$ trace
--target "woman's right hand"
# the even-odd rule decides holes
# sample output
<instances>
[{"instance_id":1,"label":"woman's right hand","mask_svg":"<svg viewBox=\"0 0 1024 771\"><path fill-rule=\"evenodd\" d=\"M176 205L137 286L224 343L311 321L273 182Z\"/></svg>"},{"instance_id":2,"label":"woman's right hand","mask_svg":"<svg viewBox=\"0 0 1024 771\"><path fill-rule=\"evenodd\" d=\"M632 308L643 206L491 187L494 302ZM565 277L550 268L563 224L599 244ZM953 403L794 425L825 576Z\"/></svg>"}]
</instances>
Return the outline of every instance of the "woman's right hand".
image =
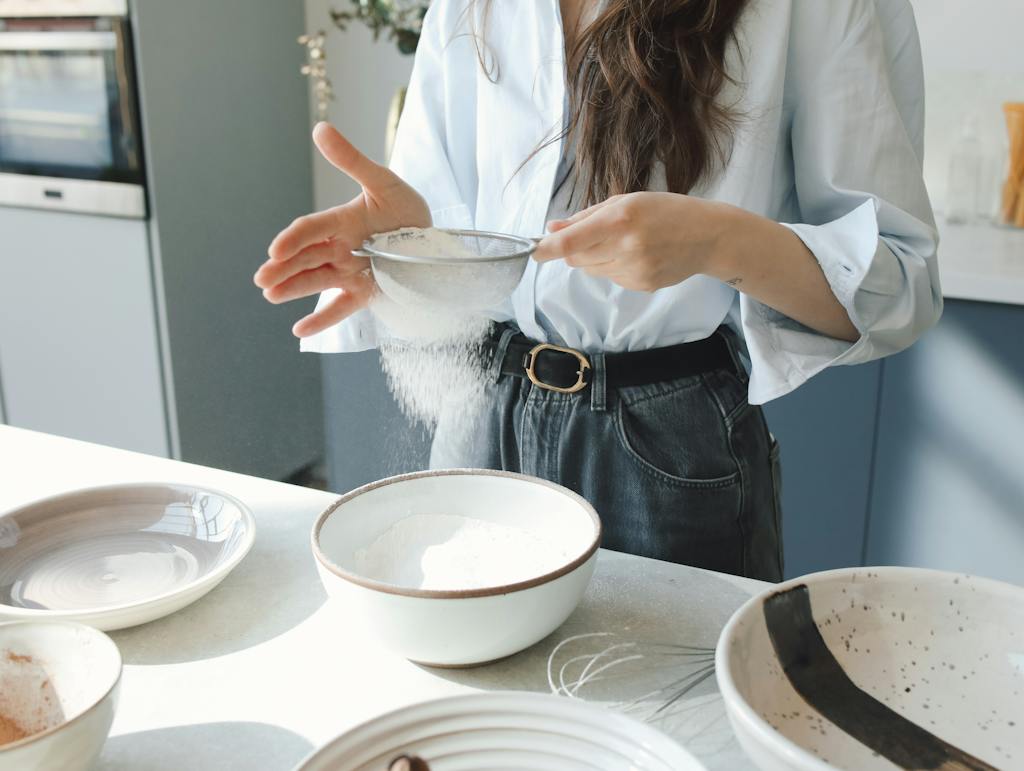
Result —
<instances>
[{"instance_id":1,"label":"woman's right hand","mask_svg":"<svg viewBox=\"0 0 1024 771\"><path fill-rule=\"evenodd\" d=\"M351 254L371 235L404 227L430 227L430 211L424 199L397 175L363 155L330 124L321 121L314 129L313 140L321 154L334 166L360 184L362 192L346 204L298 218L276 236L268 250L269 259L256 272L254 279L268 301L277 304L312 295L333 287L342 291L331 302L296 323L292 331L297 337L308 337L336 324L368 303L375 290L367 259Z\"/></svg>"}]
</instances>

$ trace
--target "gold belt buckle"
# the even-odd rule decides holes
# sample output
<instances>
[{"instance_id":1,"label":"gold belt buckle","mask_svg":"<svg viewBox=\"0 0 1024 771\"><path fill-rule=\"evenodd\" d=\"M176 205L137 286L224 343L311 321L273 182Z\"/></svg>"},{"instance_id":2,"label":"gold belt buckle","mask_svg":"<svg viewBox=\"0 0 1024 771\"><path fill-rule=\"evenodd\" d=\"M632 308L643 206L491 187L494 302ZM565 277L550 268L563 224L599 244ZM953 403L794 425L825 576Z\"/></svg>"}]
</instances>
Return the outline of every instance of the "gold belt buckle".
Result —
<instances>
[{"instance_id":1,"label":"gold belt buckle","mask_svg":"<svg viewBox=\"0 0 1024 771\"><path fill-rule=\"evenodd\" d=\"M528 353L529 359L526 369L527 376L534 385L552 391L569 394L575 393L586 387L585 376L586 370L591 369L591 364L584 354L574 349L543 343L535 346ZM545 383L538 378L535 372L535 365L538 353L544 350L549 350L574 355L580 363L580 368L577 372L578 378L576 383L568 387L559 387Z\"/></svg>"}]
</instances>

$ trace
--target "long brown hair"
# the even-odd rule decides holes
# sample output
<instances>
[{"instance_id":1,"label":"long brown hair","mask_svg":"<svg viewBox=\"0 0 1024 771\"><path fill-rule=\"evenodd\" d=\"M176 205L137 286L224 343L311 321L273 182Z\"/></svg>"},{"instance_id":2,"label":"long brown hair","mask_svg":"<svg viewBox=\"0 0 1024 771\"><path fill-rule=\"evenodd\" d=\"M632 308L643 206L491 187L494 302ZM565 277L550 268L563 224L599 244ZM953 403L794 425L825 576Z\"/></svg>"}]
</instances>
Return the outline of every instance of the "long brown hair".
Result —
<instances>
[{"instance_id":1,"label":"long brown hair","mask_svg":"<svg viewBox=\"0 0 1024 771\"><path fill-rule=\"evenodd\" d=\"M728 45L734 38L737 22L748 0L608 0L593 21L583 27L567 55L570 115L563 134L575 143L577 190L584 207L616 194L646 190L655 161L664 164L668 190L685 194L707 178L727 157L738 115L733 106L719 101L723 86L733 80L724 67ZM481 36L477 36L481 65L497 78L497 62L487 55ZM485 21L491 0L483 0Z\"/></svg>"}]
</instances>

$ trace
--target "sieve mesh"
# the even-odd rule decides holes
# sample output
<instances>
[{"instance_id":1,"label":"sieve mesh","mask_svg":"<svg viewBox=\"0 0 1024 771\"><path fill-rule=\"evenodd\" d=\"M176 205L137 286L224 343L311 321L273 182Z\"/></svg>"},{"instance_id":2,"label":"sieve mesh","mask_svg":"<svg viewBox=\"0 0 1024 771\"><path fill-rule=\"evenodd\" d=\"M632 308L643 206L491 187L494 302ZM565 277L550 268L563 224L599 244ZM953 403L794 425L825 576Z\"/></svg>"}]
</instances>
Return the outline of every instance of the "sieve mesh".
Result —
<instances>
[{"instance_id":1,"label":"sieve mesh","mask_svg":"<svg viewBox=\"0 0 1024 771\"><path fill-rule=\"evenodd\" d=\"M524 258L533 252L539 242L535 239L504 234L473 230L404 228L399 230L374 235L364 243L361 251L356 253L369 257L382 257L405 262L428 264L488 263Z\"/></svg>"}]
</instances>

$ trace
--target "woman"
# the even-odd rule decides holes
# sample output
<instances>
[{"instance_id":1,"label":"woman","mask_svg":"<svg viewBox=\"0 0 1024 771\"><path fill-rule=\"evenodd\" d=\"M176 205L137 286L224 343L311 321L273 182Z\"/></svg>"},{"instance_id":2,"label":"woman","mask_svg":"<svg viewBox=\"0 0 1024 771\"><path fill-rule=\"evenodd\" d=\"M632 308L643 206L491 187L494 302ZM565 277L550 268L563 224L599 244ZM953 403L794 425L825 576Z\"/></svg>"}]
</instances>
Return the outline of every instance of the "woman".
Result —
<instances>
[{"instance_id":1,"label":"woman","mask_svg":"<svg viewBox=\"0 0 1024 771\"><path fill-rule=\"evenodd\" d=\"M362 309L374 291L363 262L350 253L367 235L404 226L463 227L530 235L548 231L508 308L494 316L501 324L490 349L492 411L477 443L454 462L522 471L564 483L594 502L605 524L605 547L771 580L782 577L777 449L757 405L790 392L828 366L866 362L904 349L935 321L941 312L934 223L922 177L923 78L916 30L908 0L536 0L436 0L427 15L390 171L369 161L328 125L317 126L313 139L325 158L361 184L364 192L346 205L298 219L275 239L255 280L272 303L323 292L316 310L293 327L307 351L359 350L375 345L373 322ZM533 350L542 341L568 350Z\"/></svg>"}]
</instances>

